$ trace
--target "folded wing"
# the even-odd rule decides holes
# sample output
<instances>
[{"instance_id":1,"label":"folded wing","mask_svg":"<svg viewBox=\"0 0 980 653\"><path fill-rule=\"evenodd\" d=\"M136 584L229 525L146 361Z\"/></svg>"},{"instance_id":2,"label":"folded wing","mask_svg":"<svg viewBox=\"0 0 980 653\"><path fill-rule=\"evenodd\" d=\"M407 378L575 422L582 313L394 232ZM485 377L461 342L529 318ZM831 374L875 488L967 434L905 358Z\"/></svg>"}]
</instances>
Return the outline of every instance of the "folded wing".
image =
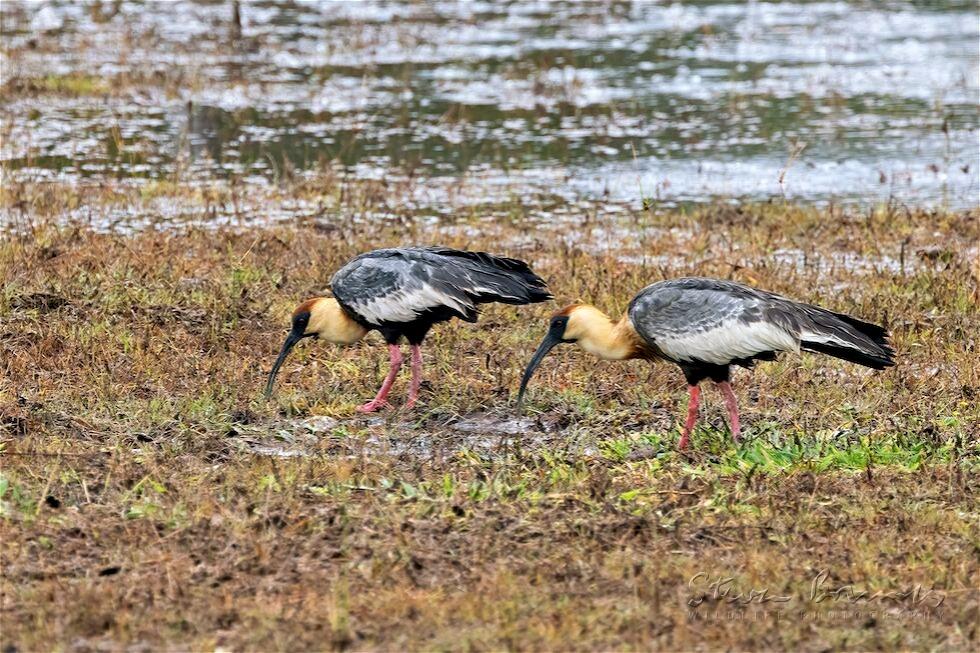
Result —
<instances>
[{"instance_id":1,"label":"folded wing","mask_svg":"<svg viewBox=\"0 0 980 653\"><path fill-rule=\"evenodd\" d=\"M408 323L434 312L448 312L466 321L476 321L480 303L497 302L512 304L525 304L543 301L551 298L545 283L523 261L477 252L469 252L447 248L431 247L427 248L403 248L376 250L357 257L337 272L331 280L331 287L338 301L369 324Z\"/></svg>"},{"instance_id":2,"label":"folded wing","mask_svg":"<svg viewBox=\"0 0 980 653\"><path fill-rule=\"evenodd\" d=\"M667 359L680 363L719 365L737 364L750 365L755 359L772 359L777 352L807 350L816 351L878 369L894 364L884 328L854 318L729 281L700 278L686 278L653 284L639 293L630 305L629 316L638 334Z\"/></svg>"}]
</instances>

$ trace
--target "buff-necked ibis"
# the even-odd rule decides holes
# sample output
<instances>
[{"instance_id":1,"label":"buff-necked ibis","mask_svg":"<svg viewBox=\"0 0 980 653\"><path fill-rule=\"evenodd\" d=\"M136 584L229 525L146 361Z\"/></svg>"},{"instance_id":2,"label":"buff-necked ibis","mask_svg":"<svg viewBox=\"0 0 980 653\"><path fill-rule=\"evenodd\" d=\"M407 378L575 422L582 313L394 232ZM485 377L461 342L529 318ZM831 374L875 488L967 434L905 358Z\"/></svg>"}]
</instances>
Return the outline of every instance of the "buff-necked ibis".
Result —
<instances>
[{"instance_id":1,"label":"buff-necked ibis","mask_svg":"<svg viewBox=\"0 0 980 653\"><path fill-rule=\"evenodd\" d=\"M552 317L549 330L524 372L518 396L519 408L530 379L546 354L559 343L576 343L590 353L607 360L640 359L663 359L680 365L688 383L689 405L678 448L685 449L696 421L702 380L710 379L718 385L725 399L733 438L738 441L740 432L738 408L730 383L731 366L751 367L756 360L774 360L779 351L815 351L879 370L895 364L884 327L734 282L704 278L682 278L651 284L633 298L625 315L617 323L592 305L572 304Z\"/></svg>"},{"instance_id":2,"label":"buff-necked ibis","mask_svg":"<svg viewBox=\"0 0 980 653\"><path fill-rule=\"evenodd\" d=\"M315 337L337 344L352 344L373 330L379 331L388 345L391 366L375 398L356 409L361 412L372 412L387 404L386 399L403 361L400 344L404 339L410 344L412 377L406 406L411 407L416 402L421 381L421 343L433 325L456 317L469 322L477 321L479 304L495 302L522 305L552 299L545 283L522 260L441 247L412 247L374 250L356 257L336 272L329 283L334 296L309 299L298 306L292 316L292 326L268 379L266 394L271 395L276 375L293 346L303 338Z\"/></svg>"}]
</instances>

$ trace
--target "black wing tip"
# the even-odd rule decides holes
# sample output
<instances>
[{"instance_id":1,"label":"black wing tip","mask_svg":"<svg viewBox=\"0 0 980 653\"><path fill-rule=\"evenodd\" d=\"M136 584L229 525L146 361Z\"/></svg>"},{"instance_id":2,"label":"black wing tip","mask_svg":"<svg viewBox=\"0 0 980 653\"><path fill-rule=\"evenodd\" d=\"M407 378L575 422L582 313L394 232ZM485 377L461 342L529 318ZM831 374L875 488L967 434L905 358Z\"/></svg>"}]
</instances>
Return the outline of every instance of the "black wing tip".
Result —
<instances>
[{"instance_id":1,"label":"black wing tip","mask_svg":"<svg viewBox=\"0 0 980 653\"><path fill-rule=\"evenodd\" d=\"M527 303L538 303L554 299L546 282L536 274L530 270L526 263L521 262L524 268L519 274L516 280L525 289L527 296Z\"/></svg>"},{"instance_id":2,"label":"black wing tip","mask_svg":"<svg viewBox=\"0 0 980 653\"><path fill-rule=\"evenodd\" d=\"M843 313L834 313L834 315L869 341L876 351L870 351L865 343L854 343L858 346L863 348L859 351L851 350L855 355L859 354L863 356L864 360L853 361L879 370L895 365L895 351L890 341L890 334L884 326L870 322L865 321Z\"/></svg>"},{"instance_id":3,"label":"black wing tip","mask_svg":"<svg viewBox=\"0 0 980 653\"><path fill-rule=\"evenodd\" d=\"M528 273L533 275L528 263L522 260L494 254L483 251L461 250L453 248L440 246L427 247L419 248L431 253L446 256L450 256L469 259L493 266L507 271Z\"/></svg>"},{"instance_id":4,"label":"black wing tip","mask_svg":"<svg viewBox=\"0 0 980 653\"><path fill-rule=\"evenodd\" d=\"M858 364L877 370L882 370L895 365L894 350L886 343L879 351L874 352L814 341L804 341L800 344L803 349L828 355L839 359Z\"/></svg>"},{"instance_id":5,"label":"black wing tip","mask_svg":"<svg viewBox=\"0 0 980 653\"><path fill-rule=\"evenodd\" d=\"M895 366L895 361L891 358L873 358L869 357L863 361L853 361L872 369L880 371Z\"/></svg>"},{"instance_id":6,"label":"black wing tip","mask_svg":"<svg viewBox=\"0 0 980 653\"><path fill-rule=\"evenodd\" d=\"M881 346L881 350L880 354L866 354L866 362L862 364L877 370L881 370L895 366L894 349L885 341Z\"/></svg>"},{"instance_id":7,"label":"black wing tip","mask_svg":"<svg viewBox=\"0 0 980 653\"><path fill-rule=\"evenodd\" d=\"M496 255L485 252L477 252L454 250L450 250L458 255L475 260L507 274L518 287L513 289L521 291L513 300L509 301L498 298L492 300L520 305L543 302L554 299L545 281L533 271L528 263L523 260Z\"/></svg>"},{"instance_id":8,"label":"black wing tip","mask_svg":"<svg viewBox=\"0 0 980 653\"><path fill-rule=\"evenodd\" d=\"M554 299L553 295L545 288L536 288L532 287L527 294L526 301L523 301L522 304L530 304L539 303L552 300Z\"/></svg>"},{"instance_id":9,"label":"black wing tip","mask_svg":"<svg viewBox=\"0 0 980 653\"><path fill-rule=\"evenodd\" d=\"M834 316L840 319L856 330L875 341L877 343L887 347L888 331L884 326L862 320L846 314L833 312Z\"/></svg>"},{"instance_id":10,"label":"black wing tip","mask_svg":"<svg viewBox=\"0 0 980 653\"><path fill-rule=\"evenodd\" d=\"M463 288L475 303L491 303L496 302L514 305L523 305L548 301L554 298L543 279L534 273L527 261L497 255L482 251L461 250L442 246L411 248L417 251L421 250L431 255L457 258L470 262L470 269L477 274L482 273L492 275L499 292L474 292L469 289Z\"/></svg>"},{"instance_id":11,"label":"black wing tip","mask_svg":"<svg viewBox=\"0 0 980 653\"><path fill-rule=\"evenodd\" d=\"M554 299L550 292L545 289L524 285L518 287L512 287L509 289L513 294L509 296L503 296L496 294L478 295L475 300L480 303L500 303L512 305L523 305L539 303Z\"/></svg>"}]
</instances>

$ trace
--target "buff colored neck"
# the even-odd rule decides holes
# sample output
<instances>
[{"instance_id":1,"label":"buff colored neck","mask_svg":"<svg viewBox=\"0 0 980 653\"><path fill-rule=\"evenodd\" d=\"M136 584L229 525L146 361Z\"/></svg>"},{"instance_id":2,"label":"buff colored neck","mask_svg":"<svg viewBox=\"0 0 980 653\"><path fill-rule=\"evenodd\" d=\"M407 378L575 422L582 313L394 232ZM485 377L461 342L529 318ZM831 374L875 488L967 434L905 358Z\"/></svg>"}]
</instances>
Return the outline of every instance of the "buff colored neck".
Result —
<instances>
[{"instance_id":1,"label":"buff colored neck","mask_svg":"<svg viewBox=\"0 0 980 653\"><path fill-rule=\"evenodd\" d=\"M319 338L337 344L351 344L358 341L367 334L367 329L348 316L335 298L318 298L310 308L310 320L307 328L308 332L316 332Z\"/></svg>"},{"instance_id":2,"label":"buff colored neck","mask_svg":"<svg viewBox=\"0 0 980 653\"><path fill-rule=\"evenodd\" d=\"M579 306L572 314L566 332L566 337L574 337L582 348L600 358L607 360L623 360L640 356L642 349L639 344L639 339L626 314L616 324L604 313L593 306Z\"/></svg>"}]
</instances>

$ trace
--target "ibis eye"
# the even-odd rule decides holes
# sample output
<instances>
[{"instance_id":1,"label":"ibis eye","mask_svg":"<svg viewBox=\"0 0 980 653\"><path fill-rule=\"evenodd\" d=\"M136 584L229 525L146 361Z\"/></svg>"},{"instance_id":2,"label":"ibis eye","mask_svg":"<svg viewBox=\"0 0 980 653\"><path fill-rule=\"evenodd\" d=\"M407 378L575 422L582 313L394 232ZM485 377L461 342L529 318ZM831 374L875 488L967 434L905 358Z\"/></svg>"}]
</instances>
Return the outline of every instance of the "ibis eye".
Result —
<instances>
[{"instance_id":1,"label":"ibis eye","mask_svg":"<svg viewBox=\"0 0 980 653\"><path fill-rule=\"evenodd\" d=\"M301 333L305 331L309 321L309 314L304 313L299 315L294 318L292 327L294 331Z\"/></svg>"},{"instance_id":2,"label":"ibis eye","mask_svg":"<svg viewBox=\"0 0 980 653\"><path fill-rule=\"evenodd\" d=\"M553 337L557 338L560 340L564 341L564 335L568 322L568 318L564 316L552 319L549 330Z\"/></svg>"}]
</instances>

